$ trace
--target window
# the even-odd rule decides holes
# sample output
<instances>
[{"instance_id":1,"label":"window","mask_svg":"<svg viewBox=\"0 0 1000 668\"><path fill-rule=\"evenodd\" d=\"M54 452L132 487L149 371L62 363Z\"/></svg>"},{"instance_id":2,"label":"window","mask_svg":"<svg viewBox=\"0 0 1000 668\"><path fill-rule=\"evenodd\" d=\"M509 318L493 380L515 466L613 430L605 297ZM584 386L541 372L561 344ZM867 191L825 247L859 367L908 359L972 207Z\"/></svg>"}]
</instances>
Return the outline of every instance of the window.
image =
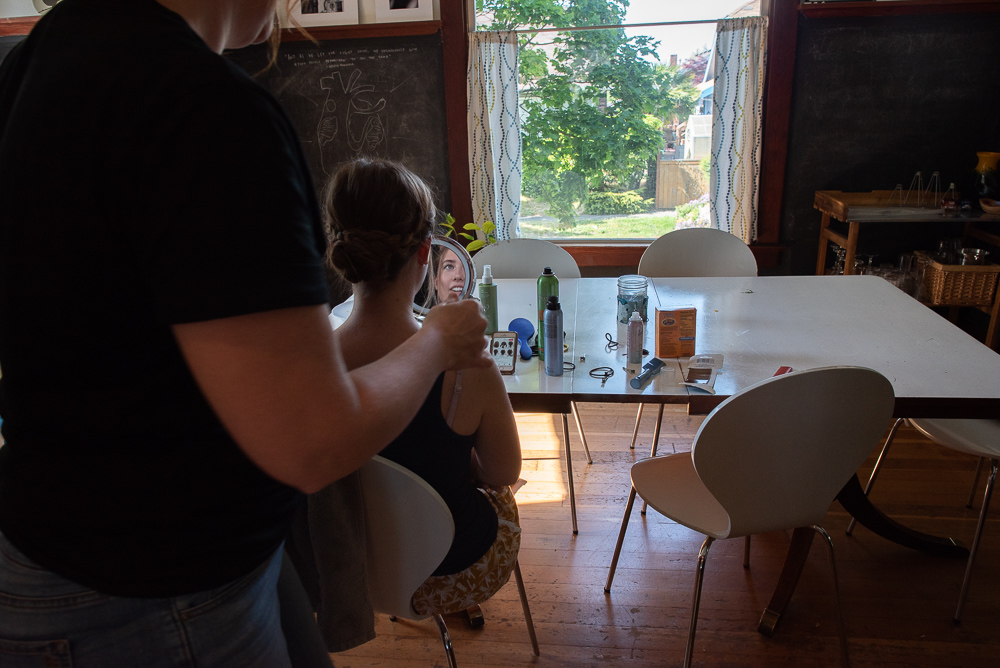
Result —
<instances>
[{"instance_id":1,"label":"window","mask_svg":"<svg viewBox=\"0 0 1000 668\"><path fill-rule=\"evenodd\" d=\"M628 239L653 239L679 226L706 225L712 90L710 62L717 18L759 14L759 1L705 0L698 4L666 0L477 0L477 28L481 30L518 30L520 47L520 100L523 174L519 228L522 237L604 242Z\"/></svg>"}]
</instances>

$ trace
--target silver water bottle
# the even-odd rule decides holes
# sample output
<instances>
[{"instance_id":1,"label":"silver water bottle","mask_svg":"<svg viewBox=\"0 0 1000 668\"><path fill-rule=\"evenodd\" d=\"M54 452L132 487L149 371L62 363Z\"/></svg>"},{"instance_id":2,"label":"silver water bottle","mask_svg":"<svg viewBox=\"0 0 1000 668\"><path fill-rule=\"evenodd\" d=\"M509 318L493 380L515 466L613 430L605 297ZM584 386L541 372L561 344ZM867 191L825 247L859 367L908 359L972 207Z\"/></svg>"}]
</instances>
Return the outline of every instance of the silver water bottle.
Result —
<instances>
[{"instance_id":1,"label":"silver water bottle","mask_svg":"<svg viewBox=\"0 0 1000 668\"><path fill-rule=\"evenodd\" d=\"M563 376L563 314L560 307L558 295L550 295L543 314L544 342L546 353L544 361L546 374L552 376Z\"/></svg>"}]
</instances>

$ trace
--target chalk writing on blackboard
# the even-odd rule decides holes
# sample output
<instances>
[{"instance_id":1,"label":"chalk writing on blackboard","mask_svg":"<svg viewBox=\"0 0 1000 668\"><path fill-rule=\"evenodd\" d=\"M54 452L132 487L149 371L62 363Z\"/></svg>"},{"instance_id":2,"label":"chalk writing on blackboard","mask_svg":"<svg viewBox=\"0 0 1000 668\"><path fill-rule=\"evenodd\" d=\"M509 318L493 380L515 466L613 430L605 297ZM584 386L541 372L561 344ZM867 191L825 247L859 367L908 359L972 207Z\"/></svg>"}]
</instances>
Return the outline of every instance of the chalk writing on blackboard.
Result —
<instances>
[{"instance_id":1,"label":"chalk writing on blackboard","mask_svg":"<svg viewBox=\"0 0 1000 668\"><path fill-rule=\"evenodd\" d=\"M323 41L318 44L303 41L282 43L276 64L258 77L258 81L271 90L295 124L319 189L342 162L361 156L386 158L400 161L423 178L433 188L437 205L449 211L450 193L447 163L447 131L444 100L443 61L439 34L428 35ZM250 73L263 68L262 54L243 50L229 54Z\"/></svg>"}]
</instances>

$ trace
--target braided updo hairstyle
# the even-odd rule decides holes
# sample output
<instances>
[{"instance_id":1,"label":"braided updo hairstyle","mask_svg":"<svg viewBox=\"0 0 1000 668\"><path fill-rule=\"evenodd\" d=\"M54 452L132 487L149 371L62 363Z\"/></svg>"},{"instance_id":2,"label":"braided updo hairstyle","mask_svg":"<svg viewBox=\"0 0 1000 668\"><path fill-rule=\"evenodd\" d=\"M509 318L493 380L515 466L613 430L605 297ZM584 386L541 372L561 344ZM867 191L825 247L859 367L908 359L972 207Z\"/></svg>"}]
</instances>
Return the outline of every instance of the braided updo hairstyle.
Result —
<instances>
[{"instance_id":1,"label":"braided updo hairstyle","mask_svg":"<svg viewBox=\"0 0 1000 668\"><path fill-rule=\"evenodd\" d=\"M369 282L377 285L394 280L401 270L431 233L436 215L436 210L429 187L417 176L402 165L387 160L360 158L342 166L333 177L326 191L324 205L330 242L327 259L340 275L350 283Z\"/></svg>"}]
</instances>

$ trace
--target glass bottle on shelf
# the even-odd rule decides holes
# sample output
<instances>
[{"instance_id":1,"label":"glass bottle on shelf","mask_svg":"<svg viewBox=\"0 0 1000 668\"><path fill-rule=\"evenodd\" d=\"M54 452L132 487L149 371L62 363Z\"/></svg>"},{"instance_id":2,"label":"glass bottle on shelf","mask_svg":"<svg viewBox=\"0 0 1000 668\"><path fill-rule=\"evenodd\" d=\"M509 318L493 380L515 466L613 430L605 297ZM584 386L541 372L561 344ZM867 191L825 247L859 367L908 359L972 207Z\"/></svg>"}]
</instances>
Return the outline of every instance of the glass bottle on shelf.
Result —
<instances>
[{"instance_id":1,"label":"glass bottle on shelf","mask_svg":"<svg viewBox=\"0 0 1000 668\"><path fill-rule=\"evenodd\" d=\"M831 269L827 271L827 275L842 275L844 272L844 264L846 253L846 249L839 247L834 248L834 252L836 255L836 259Z\"/></svg>"},{"instance_id":2,"label":"glass bottle on shelf","mask_svg":"<svg viewBox=\"0 0 1000 668\"><path fill-rule=\"evenodd\" d=\"M956 216L958 209L958 202L957 195L954 183L949 183L949 186L941 200L940 205L943 215L948 216Z\"/></svg>"}]
</instances>

